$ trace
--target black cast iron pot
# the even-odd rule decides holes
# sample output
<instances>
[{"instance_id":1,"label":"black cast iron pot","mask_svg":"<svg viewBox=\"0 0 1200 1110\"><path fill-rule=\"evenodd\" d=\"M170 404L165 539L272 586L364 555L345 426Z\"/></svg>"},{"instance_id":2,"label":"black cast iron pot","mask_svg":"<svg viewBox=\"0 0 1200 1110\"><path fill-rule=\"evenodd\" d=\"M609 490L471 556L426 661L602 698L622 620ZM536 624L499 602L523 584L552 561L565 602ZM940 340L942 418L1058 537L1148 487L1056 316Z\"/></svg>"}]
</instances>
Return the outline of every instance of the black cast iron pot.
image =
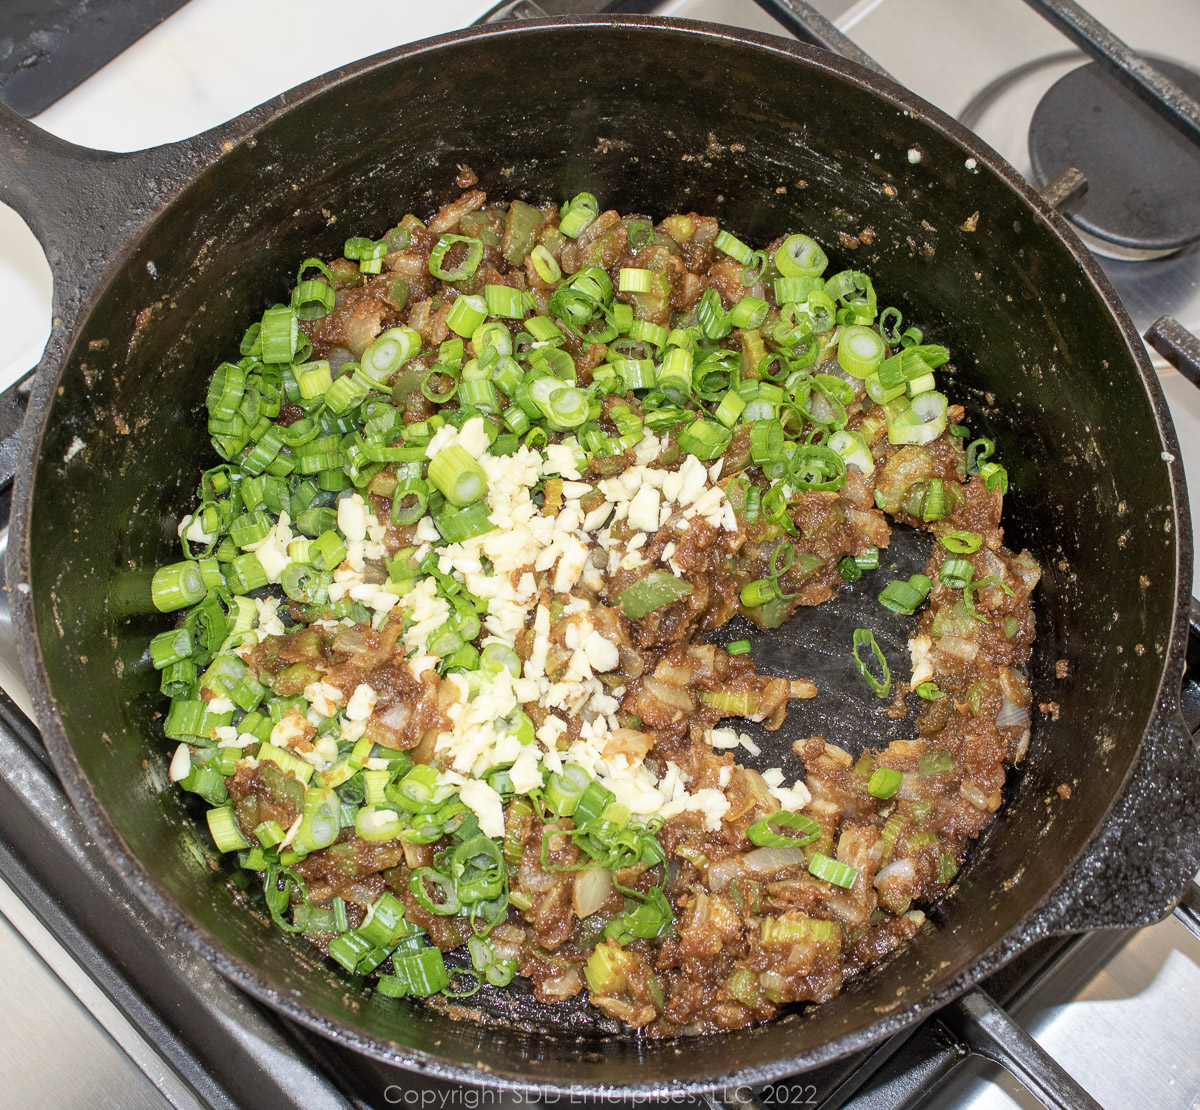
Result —
<instances>
[{"instance_id":1,"label":"black cast iron pot","mask_svg":"<svg viewBox=\"0 0 1200 1110\"><path fill-rule=\"evenodd\" d=\"M929 1013L1036 940L1059 932L1151 922L1168 912L1200 860L1200 771L1177 709L1192 561L1189 524L1176 436L1138 335L1094 262L1062 220L997 155L952 121L891 82L827 54L749 33L662 19L594 18L469 30L377 56L304 86L194 140L126 156L78 149L0 113L0 198L18 209L44 244L55 275L55 322L24 425L8 566L27 675L55 766L96 839L155 914L247 991L286 1014L365 1053L447 1078L556 1089L675 1091L778 1078L864 1046ZM187 797L168 787L158 684L144 649L162 618L120 616L130 573L177 557L175 530L212 455L202 408L208 376L265 306L285 296L302 257L338 254L347 235L380 233L408 209L425 215L454 195L458 163L470 164L492 196L560 200L585 187L622 212L707 212L751 242L803 228L827 245L835 263L869 270L883 298L956 354L949 395L967 404L971 429L995 438L1014 485L1007 503L1008 546L1034 550L1044 566L1032 674L1036 701L1058 703L1055 716L1038 716L1027 761L1010 779L1004 808L913 945L827 1003L748 1031L668 1042L603 1029L582 1008L558 1012L492 1000L467 1019L408 1002L374 1005L356 983L248 911ZM846 664L850 637L816 645L802 619L785 637L758 645L765 665L796 666L804 651ZM823 712L827 736L858 747L883 726L865 699ZM873 229L850 254L838 236Z\"/></svg>"}]
</instances>

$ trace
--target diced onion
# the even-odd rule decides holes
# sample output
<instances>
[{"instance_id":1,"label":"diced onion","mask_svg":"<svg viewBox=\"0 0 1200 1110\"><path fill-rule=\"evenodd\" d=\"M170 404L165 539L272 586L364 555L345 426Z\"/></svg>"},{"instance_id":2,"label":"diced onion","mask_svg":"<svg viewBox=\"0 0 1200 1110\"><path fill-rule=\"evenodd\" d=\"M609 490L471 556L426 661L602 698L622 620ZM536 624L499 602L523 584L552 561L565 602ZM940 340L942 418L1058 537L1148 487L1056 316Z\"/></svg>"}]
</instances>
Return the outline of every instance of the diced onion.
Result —
<instances>
[{"instance_id":1,"label":"diced onion","mask_svg":"<svg viewBox=\"0 0 1200 1110\"><path fill-rule=\"evenodd\" d=\"M575 878L573 886L573 907L578 918L583 919L598 911L608 900L613 891L612 874L608 869L596 867L582 872Z\"/></svg>"},{"instance_id":2,"label":"diced onion","mask_svg":"<svg viewBox=\"0 0 1200 1110\"><path fill-rule=\"evenodd\" d=\"M873 885L878 889L893 881L910 882L916 878L915 866L912 860L903 859L888 864L879 871L875 877Z\"/></svg>"},{"instance_id":3,"label":"diced onion","mask_svg":"<svg viewBox=\"0 0 1200 1110\"><path fill-rule=\"evenodd\" d=\"M759 877L776 873L793 866L805 863L806 855L802 848L763 847L750 852L742 857L742 866L746 873Z\"/></svg>"},{"instance_id":4,"label":"diced onion","mask_svg":"<svg viewBox=\"0 0 1200 1110\"><path fill-rule=\"evenodd\" d=\"M1023 727L1030 724L1030 716L1028 708L1013 702L1006 698L1002 702L1002 707L996 719L997 726L1004 727Z\"/></svg>"}]
</instances>

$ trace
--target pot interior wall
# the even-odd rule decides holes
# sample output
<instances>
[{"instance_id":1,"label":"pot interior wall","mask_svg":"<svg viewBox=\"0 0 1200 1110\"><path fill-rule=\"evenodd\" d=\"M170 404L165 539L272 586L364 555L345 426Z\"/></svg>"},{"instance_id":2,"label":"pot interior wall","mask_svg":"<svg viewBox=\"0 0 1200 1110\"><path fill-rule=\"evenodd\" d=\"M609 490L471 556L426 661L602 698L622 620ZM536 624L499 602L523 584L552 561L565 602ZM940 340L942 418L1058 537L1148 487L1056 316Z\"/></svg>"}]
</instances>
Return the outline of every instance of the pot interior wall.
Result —
<instances>
[{"instance_id":1,"label":"pot interior wall","mask_svg":"<svg viewBox=\"0 0 1200 1110\"><path fill-rule=\"evenodd\" d=\"M953 979L1007 933L1051 888L1107 810L1156 705L1175 589L1174 507L1153 410L1117 324L1060 240L993 172L929 125L815 62L715 35L634 26L525 29L405 53L264 114L262 125L193 185L124 260L75 339L44 439L33 519L34 588L41 648L67 736L94 794L130 851L188 917L290 1004L433 1059L528 1081L616 1083L684 1081L769 1065L781 1056L817 1060L827 1042L857 1033ZM303 257L337 255L346 236L381 233L409 209L424 217L454 195L458 162L470 165L492 197L558 201L586 187L610 207L661 217L678 210L710 213L753 243L802 228L826 244L834 264L871 272L881 297L954 353L946 392L966 404L972 432L994 436L1015 488L1008 501L1009 546L1032 548L1044 565L1034 666L1035 701L1057 701L1058 719L1038 718L1027 766L1011 780L1006 810L913 947L818 1011L721 1039L666 1046L600 1030L580 1010L558 1020L560 1034L530 1036L519 1023L550 1020L524 1007L506 1030L403 1003L367 1003L347 979L250 913L208 841L200 811L168 786L157 682L144 648L162 619L114 615L133 572L177 557L176 527L211 453L202 403L209 374L266 306L284 298ZM1068 660L1070 678L1054 679L1058 659Z\"/></svg>"}]
</instances>

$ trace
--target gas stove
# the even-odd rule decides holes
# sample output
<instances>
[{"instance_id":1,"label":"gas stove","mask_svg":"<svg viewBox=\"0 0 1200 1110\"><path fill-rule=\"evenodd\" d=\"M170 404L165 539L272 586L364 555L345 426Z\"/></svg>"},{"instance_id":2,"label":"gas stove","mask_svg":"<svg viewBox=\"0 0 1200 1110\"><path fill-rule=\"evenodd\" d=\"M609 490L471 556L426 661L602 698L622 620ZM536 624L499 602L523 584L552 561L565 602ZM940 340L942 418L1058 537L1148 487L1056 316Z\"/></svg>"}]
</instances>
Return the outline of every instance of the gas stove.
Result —
<instances>
[{"instance_id":1,"label":"gas stove","mask_svg":"<svg viewBox=\"0 0 1200 1110\"><path fill-rule=\"evenodd\" d=\"M0 1067L7 1105L90 1106L133 1108L466 1106L523 1101L519 1095L474 1092L376 1065L290 1025L248 1000L152 920L104 863L64 798L42 751L6 624L0 618L0 818L0 952L9 973L0 984ZM1172 131L1150 144L1156 121L1137 105L1113 100L1080 51L1021 0L813 0L818 13L897 80L972 128L1039 186L1071 163L1085 170L1093 188L1070 210L1141 330L1165 312L1200 334L1200 154ZM1085 1106L1057 1077L1053 1060L1107 1110L1150 1104L1163 1110L1200 1107L1200 942L1177 919L1153 927L1045 943L985 985L1005 1009L980 1009L980 997L922 1025L905 1041L757 1093L764 1103L833 1107L968 1107L991 1110L1042 1105L1006 1071L965 1049L1006 1060L1056 1106ZM335 9L316 0L138 0L85 4L47 0L44 27L0 19L0 93L58 136L85 145L125 151L182 138L232 117L279 92L361 56L495 15L490 0L444 0L436 6L365 0ZM0 387L14 383L36 363L50 329L50 275L35 239L16 215L0 205ZM1200 88L1200 6L1186 0L1087 0L1088 12L1196 94ZM687 17L787 35L765 0L627 0L607 7ZM1190 488L1200 490L1200 392L1156 355L1155 363L1177 427ZM1193 728L1200 722L1200 635L1194 626L1185 693ZM550 15L597 10L601 0L537 0ZM826 39L831 28L809 21L805 32ZM1152 189L1138 189L1137 172L1147 166ZM505 6L516 16L533 9L527 0Z\"/></svg>"}]
</instances>

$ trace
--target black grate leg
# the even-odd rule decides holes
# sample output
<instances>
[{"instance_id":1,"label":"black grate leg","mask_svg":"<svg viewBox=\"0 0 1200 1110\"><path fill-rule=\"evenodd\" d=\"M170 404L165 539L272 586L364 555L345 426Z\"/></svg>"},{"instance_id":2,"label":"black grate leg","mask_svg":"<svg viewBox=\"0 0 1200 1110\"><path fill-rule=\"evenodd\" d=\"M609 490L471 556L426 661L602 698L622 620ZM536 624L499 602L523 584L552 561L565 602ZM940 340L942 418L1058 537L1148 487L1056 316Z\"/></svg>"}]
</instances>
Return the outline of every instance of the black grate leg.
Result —
<instances>
[{"instance_id":1,"label":"black grate leg","mask_svg":"<svg viewBox=\"0 0 1200 1110\"><path fill-rule=\"evenodd\" d=\"M833 23L804 0L754 0L761 7L791 33L802 41L828 50L884 76L890 76L877 62L837 28Z\"/></svg>"},{"instance_id":2,"label":"black grate leg","mask_svg":"<svg viewBox=\"0 0 1200 1110\"><path fill-rule=\"evenodd\" d=\"M1193 880L1188 886L1179 904L1174 911L1175 917L1185 925L1196 937L1200 940L1200 884Z\"/></svg>"},{"instance_id":3,"label":"black grate leg","mask_svg":"<svg viewBox=\"0 0 1200 1110\"><path fill-rule=\"evenodd\" d=\"M983 990L975 988L937 1015L972 1053L1003 1067L1050 1110L1102 1110L1099 1104L1023 1029Z\"/></svg>"}]
</instances>

